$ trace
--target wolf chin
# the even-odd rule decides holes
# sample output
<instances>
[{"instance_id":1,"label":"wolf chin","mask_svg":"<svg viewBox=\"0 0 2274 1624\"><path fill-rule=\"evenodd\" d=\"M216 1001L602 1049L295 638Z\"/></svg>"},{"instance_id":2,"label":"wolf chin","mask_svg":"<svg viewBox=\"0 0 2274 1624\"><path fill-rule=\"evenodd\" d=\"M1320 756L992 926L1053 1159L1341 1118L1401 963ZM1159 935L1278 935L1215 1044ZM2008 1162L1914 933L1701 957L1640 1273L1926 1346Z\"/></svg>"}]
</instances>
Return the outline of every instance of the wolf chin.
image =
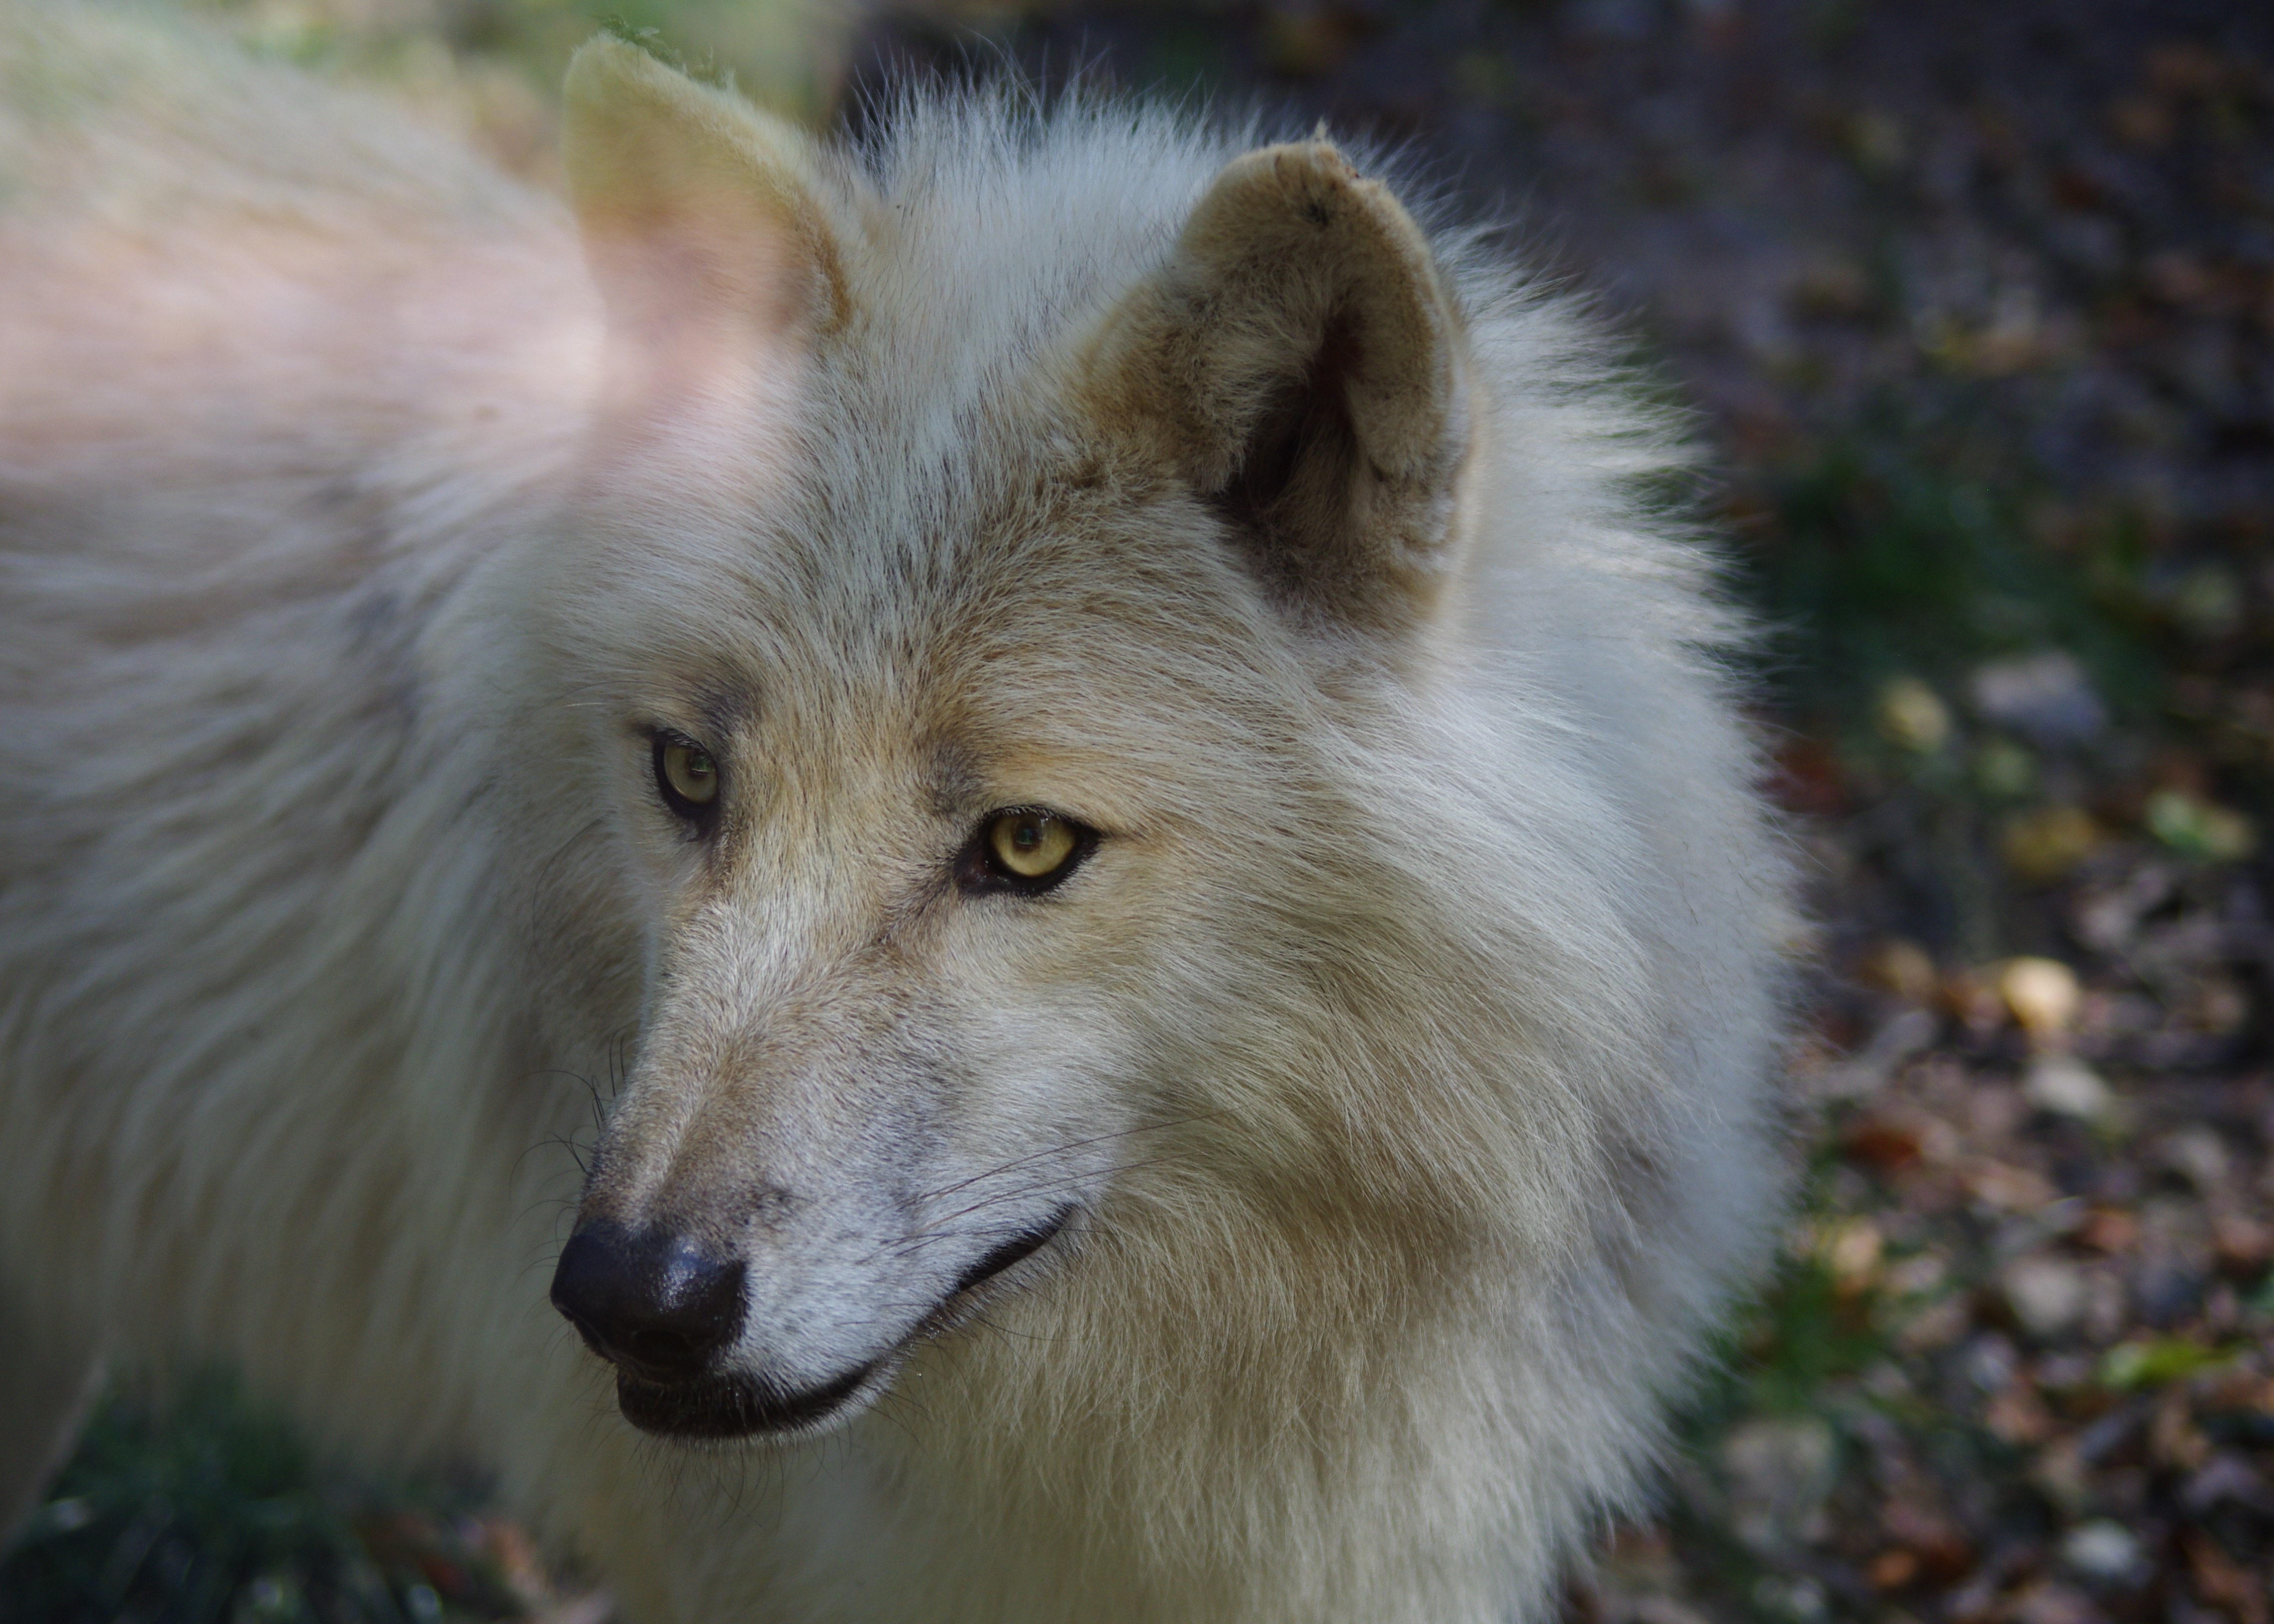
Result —
<instances>
[{"instance_id":1,"label":"wolf chin","mask_svg":"<svg viewBox=\"0 0 2274 1624\"><path fill-rule=\"evenodd\" d=\"M1494 1620L1541 1617L1575 1543L1645 1491L1667 1401L1773 1223L1780 1176L1771 1106L1788 886L1725 666L1740 632L1707 591L1711 554L1660 512L1685 450L1579 314L1325 135L1276 143L1103 97L911 90L858 139L823 143L610 37L576 56L566 83L565 207L385 109L147 19L51 4L0 11L0 1517L34 1498L103 1359L222 1358L339 1449L482 1462L540 1527L598 1565L629 1620Z\"/></svg>"}]
</instances>

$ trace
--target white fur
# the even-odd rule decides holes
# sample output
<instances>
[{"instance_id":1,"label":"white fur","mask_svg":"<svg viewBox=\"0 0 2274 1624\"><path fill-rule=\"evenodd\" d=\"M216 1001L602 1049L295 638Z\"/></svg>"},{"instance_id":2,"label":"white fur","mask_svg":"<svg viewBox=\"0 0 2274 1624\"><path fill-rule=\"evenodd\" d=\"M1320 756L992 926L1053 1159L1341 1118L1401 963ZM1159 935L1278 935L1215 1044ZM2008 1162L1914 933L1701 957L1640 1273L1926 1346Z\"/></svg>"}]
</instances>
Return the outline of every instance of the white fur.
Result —
<instances>
[{"instance_id":1,"label":"white fur","mask_svg":"<svg viewBox=\"0 0 2274 1624\"><path fill-rule=\"evenodd\" d=\"M227 1358L332 1442L394 1460L456 1454L499 1469L513 1499L601 1564L631 1620L1486 1620L1540 1616L1575 1539L1641 1490L1672 1392L1721 1301L1761 1253L1779 1199L1770 1108L1786 884L1721 664L1735 633L1705 593L1709 555L1647 506L1683 451L1574 311L1457 235L1434 239L1463 332L1475 438L1453 519L1461 561L1417 641L1392 651L1280 612L1189 500L1111 486L1067 494L1066 380L1098 322L1169 256L1186 216L1246 137L1104 100L1036 116L1010 93L909 95L865 148L811 160L831 219L868 222L841 269L857 321L767 361L756 382L629 430L602 406L606 342L568 215L370 104L140 19L29 4L0 8L0 1385L117 1351ZM919 1292L989 1230L896 1177L1020 1203L1038 1167L1081 1198L1081 1223L963 1324L915 1342L876 1406L810 1442L694 1452L633 1432L545 1294L593 1132L589 1082L613 1108L610 1153L711 1222L736 1180L781 1185L832 1216L768 1231L787 1359L854 1357L891 1313L862 1227L922 1212L891 1289ZM963 905L928 891L963 795L1060 806L1109 831L1089 867L1044 909ZM743 695L733 756L742 843L710 868L661 820L632 722L690 726L718 691ZM57 1400L0 1407L0 1464L43 1456ZM950 733L977 786L932 781Z\"/></svg>"}]
</instances>

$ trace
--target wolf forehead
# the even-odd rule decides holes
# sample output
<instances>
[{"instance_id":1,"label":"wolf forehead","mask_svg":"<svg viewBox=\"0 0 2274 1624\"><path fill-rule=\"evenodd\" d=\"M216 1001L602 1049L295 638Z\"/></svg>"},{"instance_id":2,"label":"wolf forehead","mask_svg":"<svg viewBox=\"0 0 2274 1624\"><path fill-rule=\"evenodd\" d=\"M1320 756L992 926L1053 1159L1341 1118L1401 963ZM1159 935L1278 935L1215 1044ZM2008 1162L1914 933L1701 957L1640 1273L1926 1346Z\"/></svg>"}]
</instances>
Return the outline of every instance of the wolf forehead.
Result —
<instances>
[{"instance_id":1,"label":"wolf forehead","mask_svg":"<svg viewBox=\"0 0 2274 1624\"><path fill-rule=\"evenodd\" d=\"M1121 132L1081 108L1057 116L1051 138L1020 141L985 109L922 106L892 140L846 153L812 176L843 215L830 271L839 280L837 319L809 324L721 361L757 375L763 387L744 406L736 450L764 470L764 485L729 516L749 543L750 584L775 595L819 596L812 588L885 587L895 611L941 601L960 611L998 588L970 571L1014 568L1058 584L1111 557L1125 572L1177 557L1174 548L1131 556L1146 509L1174 492L1115 430L1114 410L1084 362L1108 313L1165 259L1193 198L1236 148L1186 139L1162 173L1147 170L1103 209L1088 182ZM674 470L719 476L718 463L667 459ZM953 173L926 157L931 147L959 150ZM968 138L943 126L978 125Z\"/></svg>"},{"instance_id":2,"label":"wolf forehead","mask_svg":"<svg viewBox=\"0 0 2274 1624\"><path fill-rule=\"evenodd\" d=\"M1111 747L1130 762L1158 752L1163 724L1183 716L1186 748L1196 727L1244 734L1239 713L1284 707L1290 686L1305 682L1261 591L1201 505L1100 478L1088 452L1043 453L1005 429L965 435L918 467L901 462L889 440L851 424L789 473L772 494L716 528L673 525L663 535L602 540L614 557L606 586L562 605L636 694L661 680L689 718L722 736L766 719L922 741L941 801L991 775L1003 748L1020 742L1065 757Z\"/></svg>"},{"instance_id":3,"label":"wolf forehead","mask_svg":"<svg viewBox=\"0 0 2274 1624\"><path fill-rule=\"evenodd\" d=\"M1280 711L1308 682L1285 624L1215 510L1111 440L1071 373L1087 332L1062 310L1026 354L975 353L957 370L934 354L911 365L960 376L903 380L853 337L817 342L787 424L752 427L753 438L772 438L779 465L760 492L727 504L637 501L629 521L603 510L592 542L603 556L561 612L590 628L579 643L607 649L634 690L661 676L721 729L794 715L816 726L925 739L947 784L988 775L996 746L1113 754L1131 764L1166 750L1160 728L1180 718L1182 751L1204 730L1254 744L1240 718ZM931 342L926 320L912 312L904 354ZM968 346L968 333L944 333L940 351Z\"/></svg>"}]
</instances>

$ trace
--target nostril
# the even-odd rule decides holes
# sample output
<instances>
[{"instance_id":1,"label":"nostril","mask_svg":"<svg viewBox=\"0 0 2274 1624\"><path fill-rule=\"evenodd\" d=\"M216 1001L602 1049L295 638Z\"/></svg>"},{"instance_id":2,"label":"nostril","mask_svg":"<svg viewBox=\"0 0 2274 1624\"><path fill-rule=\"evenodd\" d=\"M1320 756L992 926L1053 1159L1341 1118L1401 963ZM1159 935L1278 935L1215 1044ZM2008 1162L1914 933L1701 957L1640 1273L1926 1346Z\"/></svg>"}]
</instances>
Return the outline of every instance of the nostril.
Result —
<instances>
[{"instance_id":1,"label":"nostril","mask_svg":"<svg viewBox=\"0 0 2274 1624\"><path fill-rule=\"evenodd\" d=\"M682 1381L705 1373L736 1338L742 1320L743 1264L738 1259L716 1259L684 1235L601 1222L587 1225L570 1237L559 1259L551 1290L552 1301L592 1350L636 1377L656 1382Z\"/></svg>"}]
</instances>

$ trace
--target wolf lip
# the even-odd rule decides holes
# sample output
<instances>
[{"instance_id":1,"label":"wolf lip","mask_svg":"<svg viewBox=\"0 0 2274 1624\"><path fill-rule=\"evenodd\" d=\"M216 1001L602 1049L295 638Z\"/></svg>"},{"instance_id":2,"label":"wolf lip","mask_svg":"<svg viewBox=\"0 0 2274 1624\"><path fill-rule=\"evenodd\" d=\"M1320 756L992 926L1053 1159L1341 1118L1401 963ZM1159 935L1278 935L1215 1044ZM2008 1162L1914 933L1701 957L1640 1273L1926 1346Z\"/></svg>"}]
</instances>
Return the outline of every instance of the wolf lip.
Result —
<instances>
[{"instance_id":1,"label":"wolf lip","mask_svg":"<svg viewBox=\"0 0 2274 1624\"><path fill-rule=\"evenodd\" d=\"M950 1302L1038 1252L1062 1231L1076 1210L1071 1204L1060 1208L1043 1223L1018 1234L987 1252L960 1275L948 1295Z\"/></svg>"},{"instance_id":2,"label":"wolf lip","mask_svg":"<svg viewBox=\"0 0 2274 1624\"><path fill-rule=\"evenodd\" d=\"M826 1420L851 1402L876 1373L882 1361L870 1361L821 1386L788 1393L772 1384L744 1377L714 1376L673 1383L652 1383L619 1372L617 1388L619 1406L626 1419L642 1431L669 1438L727 1440L794 1432Z\"/></svg>"}]
</instances>

